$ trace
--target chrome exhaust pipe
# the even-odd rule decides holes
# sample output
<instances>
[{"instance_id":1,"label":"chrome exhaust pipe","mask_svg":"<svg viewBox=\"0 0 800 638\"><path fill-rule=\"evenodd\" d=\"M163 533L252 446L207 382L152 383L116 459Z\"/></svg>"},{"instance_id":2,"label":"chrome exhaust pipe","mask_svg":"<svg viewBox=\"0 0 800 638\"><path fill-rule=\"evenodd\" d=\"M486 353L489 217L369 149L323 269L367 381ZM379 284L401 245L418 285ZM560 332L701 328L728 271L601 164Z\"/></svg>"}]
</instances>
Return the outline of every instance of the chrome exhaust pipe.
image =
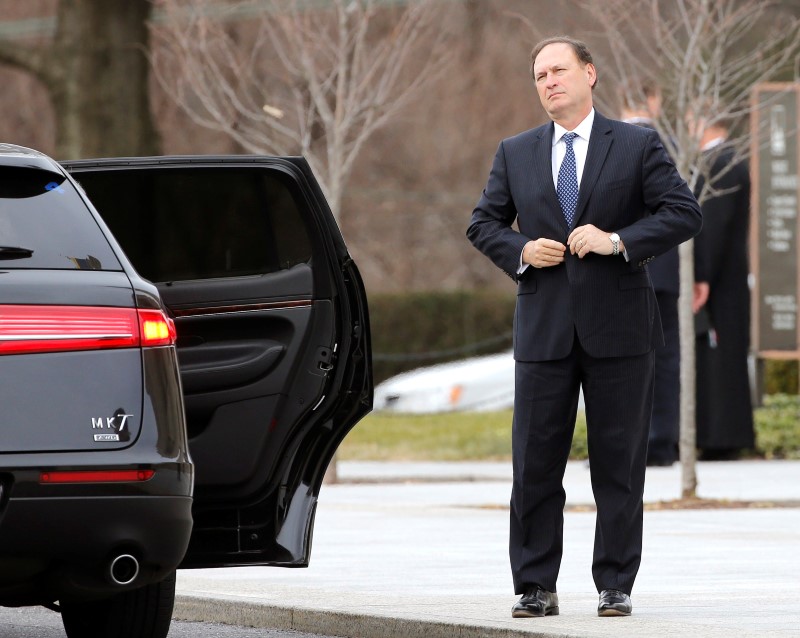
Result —
<instances>
[{"instance_id":1,"label":"chrome exhaust pipe","mask_svg":"<svg viewBox=\"0 0 800 638\"><path fill-rule=\"evenodd\" d=\"M133 583L139 574L139 561L133 556L129 554L121 554L113 559L110 564L109 571L109 575L112 582L117 585L123 586Z\"/></svg>"}]
</instances>

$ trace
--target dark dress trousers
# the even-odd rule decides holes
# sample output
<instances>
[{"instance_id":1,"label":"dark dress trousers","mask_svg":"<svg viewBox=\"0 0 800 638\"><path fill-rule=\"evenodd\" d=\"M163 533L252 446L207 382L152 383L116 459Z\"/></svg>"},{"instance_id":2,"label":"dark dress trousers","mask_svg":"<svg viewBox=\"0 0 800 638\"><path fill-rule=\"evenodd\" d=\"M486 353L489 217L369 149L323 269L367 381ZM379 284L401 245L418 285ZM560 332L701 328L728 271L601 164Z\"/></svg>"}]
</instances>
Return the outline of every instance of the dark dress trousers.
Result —
<instances>
[{"instance_id":1,"label":"dark dress trousers","mask_svg":"<svg viewBox=\"0 0 800 638\"><path fill-rule=\"evenodd\" d=\"M678 459L680 411L680 339L678 306L679 294L679 285L673 285L673 280L678 280L679 270L678 251L676 247L659 256L648 265L657 300L664 338L664 344L658 346L655 353L654 399L649 433L648 462L658 465L672 463Z\"/></svg>"},{"instance_id":2,"label":"dark dress trousers","mask_svg":"<svg viewBox=\"0 0 800 638\"><path fill-rule=\"evenodd\" d=\"M680 417L680 376L681 354L679 315L680 277L680 260L677 246L656 257L647 265L655 292L664 336L664 343L655 349L655 359L654 395L647 456L648 464L659 465L669 464L679 459ZM699 249L699 243L694 243L694 282L707 282L705 252ZM639 119L635 124L655 130L655 125L650 121Z\"/></svg>"},{"instance_id":3,"label":"dark dress trousers","mask_svg":"<svg viewBox=\"0 0 800 638\"><path fill-rule=\"evenodd\" d=\"M661 465L669 464L679 459L680 417L680 376L681 354L679 314L680 278L680 259L677 245L647 264L657 299L664 338L664 343L655 349L655 363L654 394L647 456L648 464ZM694 247L694 282L707 282L705 255L696 241ZM656 130L653 123L639 120L636 124Z\"/></svg>"},{"instance_id":4,"label":"dark dress trousers","mask_svg":"<svg viewBox=\"0 0 800 638\"><path fill-rule=\"evenodd\" d=\"M734 163L732 150L720 147L710 152L712 183L721 194L707 199L702 206L704 226L697 243L704 250L710 291L706 308L710 331L697 344L696 374L697 382L697 446L713 459L713 453L753 448L755 444L753 416L747 360L749 349L750 325L750 305L748 247L750 211L750 179L747 163ZM698 193L704 184L698 183Z\"/></svg>"},{"instance_id":5,"label":"dark dress trousers","mask_svg":"<svg viewBox=\"0 0 800 638\"><path fill-rule=\"evenodd\" d=\"M655 351L655 364L654 393L647 456L648 464L662 465L672 463L678 459L680 411L680 349L678 304L680 289L679 269L680 263L677 245L662 254L647 265L657 300L664 339L664 343L658 346ZM633 123L653 130L657 130L652 120L637 118Z\"/></svg>"},{"instance_id":6,"label":"dark dress trousers","mask_svg":"<svg viewBox=\"0 0 800 638\"><path fill-rule=\"evenodd\" d=\"M582 259L566 252L564 263L549 268L529 268L517 276L522 249L529 240L544 237L565 243L570 232L558 201L552 175L553 123L505 139L499 146L486 187L472 215L467 235L473 244L519 284L513 334L516 371L513 435L513 484L511 500L510 556L515 592L522 593L535 584L555 592L562 551L564 493L563 478L573 434L579 391L583 385L589 440L591 481L598 510L592 573L598 590L615 589L630 593L641 559L644 474L653 387L653 349L663 341L656 300L646 263L698 233L702 222L696 199L677 172L654 131L610 120L596 112L579 190L574 226L592 224L602 230L619 233L629 257L589 254Z\"/></svg>"}]
</instances>

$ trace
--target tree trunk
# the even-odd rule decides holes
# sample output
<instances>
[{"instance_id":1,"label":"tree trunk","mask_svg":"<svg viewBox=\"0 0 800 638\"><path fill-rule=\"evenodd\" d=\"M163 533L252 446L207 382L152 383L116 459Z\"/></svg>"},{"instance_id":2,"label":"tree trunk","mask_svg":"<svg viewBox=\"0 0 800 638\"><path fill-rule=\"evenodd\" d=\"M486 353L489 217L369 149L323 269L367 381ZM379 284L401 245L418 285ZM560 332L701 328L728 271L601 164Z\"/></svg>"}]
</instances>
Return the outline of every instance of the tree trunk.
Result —
<instances>
[{"instance_id":1,"label":"tree trunk","mask_svg":"<svg viewBox=\"0 0 800 638\"><path fill-rule=\"evenodd\" d=\"M149 65L147 54L149 43L148 20L152 6L148 0L60 0L56 33L46 59L43 79L49 89L56 116L56 157L60 159L106 156L138 156L159 154L160 140L152 119L148 88Z\"/></svg>"},{"instance_id":2,"label":"tree trunk","mask_svg":"<svg viewBox=\"0 0 800 638\"><path fill-rule=\"evenodd\" d=\"M681 498L688 499L695 498L697 487L696 462L696 408L695 325L692 307L694 276L693 240L682 243L679 248L680 260L680 288L679 307L680 353L681 358L680 373L680 434Z\"/></svg>"}]
</instances>

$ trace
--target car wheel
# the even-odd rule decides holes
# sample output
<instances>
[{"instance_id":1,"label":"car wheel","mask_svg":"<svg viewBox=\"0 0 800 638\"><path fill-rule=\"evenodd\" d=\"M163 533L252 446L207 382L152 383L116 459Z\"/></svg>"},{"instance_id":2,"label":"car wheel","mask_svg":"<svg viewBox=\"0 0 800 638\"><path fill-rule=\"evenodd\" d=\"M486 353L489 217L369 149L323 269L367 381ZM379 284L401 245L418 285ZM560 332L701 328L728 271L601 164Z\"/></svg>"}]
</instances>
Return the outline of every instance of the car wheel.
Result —
<instances>
[{"instance_id":1,"label":"car wheel","mask_svg":"<svg viewBox=\"0 0 800 638\"><path fill-rule=\"evenodd\" d=\"M123 592L106 599L80 603L61 603L62 621L68 638L166 638L169 631L174 604L176 579L174 571L170 576L159 582L150 584L137 589Z\"/></svg>"}]
</instances>

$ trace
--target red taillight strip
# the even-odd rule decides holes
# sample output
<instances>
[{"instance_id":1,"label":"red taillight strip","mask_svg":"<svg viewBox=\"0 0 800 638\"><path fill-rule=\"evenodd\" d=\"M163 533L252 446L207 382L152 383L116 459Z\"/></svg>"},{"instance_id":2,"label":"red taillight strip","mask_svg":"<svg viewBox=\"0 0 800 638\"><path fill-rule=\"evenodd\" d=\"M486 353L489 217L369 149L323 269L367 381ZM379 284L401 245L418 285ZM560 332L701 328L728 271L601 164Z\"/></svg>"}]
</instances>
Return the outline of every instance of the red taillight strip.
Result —
<instances>
[{"instance_id":1,"label":"red taillight strip","mask_svg":"<svg viewBox=\"0 0 800 638\"><path fill-rule=\"evenodd\" d=\"M0 305L0 355L49 352L170 345L175 343L175 330L173 322L159 310L138 310L131 308L80 306L62 306Z\"/></svg>"},{"instance_id":2,"label":"red taillight strip","mask_svg":"<svg viewBox=\"0 0 800 638\"><path fill-rule=\"evenodd\" d=\"M40 483L45 483L49 484L58 483L105 483L128 482L141 482L149 480L154 476L155 470L103 470L81 471L52 471L40 473Z\"/></svg>"}]
</instances>

